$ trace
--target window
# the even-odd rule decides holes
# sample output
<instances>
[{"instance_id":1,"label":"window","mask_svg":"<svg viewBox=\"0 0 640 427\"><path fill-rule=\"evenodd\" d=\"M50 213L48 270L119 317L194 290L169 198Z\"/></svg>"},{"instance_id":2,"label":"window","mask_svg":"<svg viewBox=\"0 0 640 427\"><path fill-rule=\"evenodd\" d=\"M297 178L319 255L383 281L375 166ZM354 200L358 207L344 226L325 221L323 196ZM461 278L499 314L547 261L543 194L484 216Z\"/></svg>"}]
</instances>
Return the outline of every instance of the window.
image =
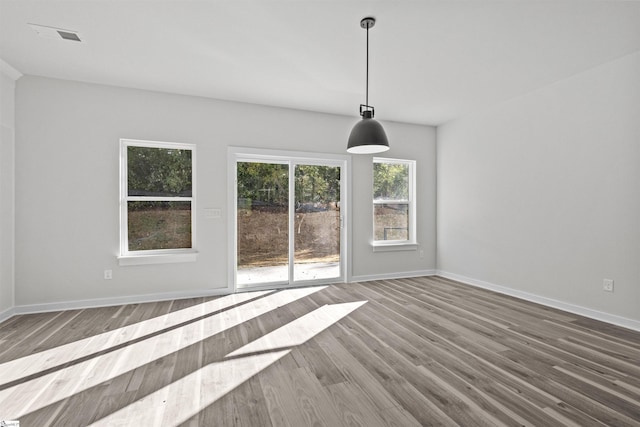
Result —
<instances>
[{"instance_id":1,"label":"window","mask_svg":"<svg viewBox=\"0 0 640 427\"><path fill-rule=\"evenodd\" d=\"M390 248L415 249L416 243L415 202L415 161L381 158L373 158L373 212L374 234L373 242L374 248Z\"/></svg>"},{"instance_id":2,"label":"window","mask_svg":"<svg viewBox=\"0 0 640 427\"><path fill-rule=\"evenodd\" d=\"M137 264L141 263L186 261L194 256L194 221L195 203L194 162L195 146L191 144L184 144L128 140L122 139L121 144L121 204L120 217L121 243L120 264Z\"/></svg>"}]
</instances>

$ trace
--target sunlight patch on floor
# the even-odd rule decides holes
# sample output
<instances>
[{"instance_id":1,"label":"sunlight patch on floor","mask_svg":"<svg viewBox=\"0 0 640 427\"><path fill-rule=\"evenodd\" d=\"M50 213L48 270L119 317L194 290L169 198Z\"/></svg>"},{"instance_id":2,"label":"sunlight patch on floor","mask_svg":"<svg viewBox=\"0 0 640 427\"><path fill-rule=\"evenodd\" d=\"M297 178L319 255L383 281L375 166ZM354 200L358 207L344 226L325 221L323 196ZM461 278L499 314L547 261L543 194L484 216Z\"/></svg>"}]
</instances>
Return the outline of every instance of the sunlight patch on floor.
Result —
<instances>
[{"instance_id":1,"label":"sunlight patch on floor","mask_svg":"<svg viewBox=\"0 0 640 427\"><path fill-rule=\"evenodd\" d=\"M290 289L268 294L262 298L248 302L238 309L230 309L158 335L143 340L94 358L51 372L0 391L0 406L4 416L10 419L18 419L24 415L66 398L171 354L273 310L324 289L327 286ZM155 323L156 330L163 331L172 318L165 318L165 323ZM203 313L194 313L196 318Z\"/></svg>"},{"instance_id":2,"label":"sunlight patch on floor","mask_svg":"<svg viewBox=\"0 0 640 427\"><path fill-rule=\"evenodd\" d=\"M234 294L221 297L204 303L149 319L73 342L0 364L0 385L2 385L75 360L154 333L164 328L170 328L208 313L219 311L269 293L271 291L262 291L243 294Z\"/></svg>"},{"instance_id":3,"label":"sunlight patch on floor","mask_svg":"<svg viewBox=\"0 0 640 427\"><path fill-rule=\"evenodd\" d=\"M133 425L161 426L168 425L177 425L191 418L246 381L289 353L293 347L303 344L366 303L366 300L357 302L325 305L283 326L228 354L224 360L210 364L111 414L93 424L93 426Z\"/></svg>"},{"instance_id":4,"label":"sunlight patch on floor","mask_svg":"<svg viewBox=\"0 0 640 427\"><path fill-rule=\"evenodd\" d=\"M357 302L325 305L264 336L228 354L227 357L234 357L268 351L274 351L282 348L293 347L302 344L328 327L339 319L363 305L366 301L359 301Z\"/></svg>"}]
</instances>

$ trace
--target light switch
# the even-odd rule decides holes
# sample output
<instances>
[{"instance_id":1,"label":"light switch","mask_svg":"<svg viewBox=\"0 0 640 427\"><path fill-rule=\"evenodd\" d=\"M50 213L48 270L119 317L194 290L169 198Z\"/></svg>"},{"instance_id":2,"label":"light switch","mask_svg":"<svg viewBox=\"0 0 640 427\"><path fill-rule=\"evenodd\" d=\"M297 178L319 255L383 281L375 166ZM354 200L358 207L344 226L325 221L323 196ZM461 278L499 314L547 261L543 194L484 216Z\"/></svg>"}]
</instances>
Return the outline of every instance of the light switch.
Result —
<instances>
[{"instance_id":1,"label":"light switch","mask_svg":"<svg viewBox=\"0 0 640 427\"><path fill-rule=\"evenodd\" d=\"M219 219L221 216L221 209L213 208L206 208L208 209L204 209L204 217L208 219Z\"/></svg>"}]
</instances>

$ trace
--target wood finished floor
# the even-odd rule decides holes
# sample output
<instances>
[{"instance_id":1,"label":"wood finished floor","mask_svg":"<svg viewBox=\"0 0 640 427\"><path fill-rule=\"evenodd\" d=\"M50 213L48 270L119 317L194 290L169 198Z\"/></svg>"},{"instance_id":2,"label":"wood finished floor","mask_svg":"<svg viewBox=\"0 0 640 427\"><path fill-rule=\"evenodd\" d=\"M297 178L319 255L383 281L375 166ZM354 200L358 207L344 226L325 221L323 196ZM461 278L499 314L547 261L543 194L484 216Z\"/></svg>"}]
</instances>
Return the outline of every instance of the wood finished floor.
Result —
<instances>
[{"instance_id":1,"label":"wood finished floor","mask_svg":"<svg viewBox=\"0 0 640 427\"><path fill-rule=\"evenodd\" d=\"M0 419L18 419L21 427L105 425L160 426L410 426L424 425L465 426L640 426L640 333L435 277L424 277L288 290L245 293L225 296L19 316L0 324Z\"/></svg>"}]
</instances>

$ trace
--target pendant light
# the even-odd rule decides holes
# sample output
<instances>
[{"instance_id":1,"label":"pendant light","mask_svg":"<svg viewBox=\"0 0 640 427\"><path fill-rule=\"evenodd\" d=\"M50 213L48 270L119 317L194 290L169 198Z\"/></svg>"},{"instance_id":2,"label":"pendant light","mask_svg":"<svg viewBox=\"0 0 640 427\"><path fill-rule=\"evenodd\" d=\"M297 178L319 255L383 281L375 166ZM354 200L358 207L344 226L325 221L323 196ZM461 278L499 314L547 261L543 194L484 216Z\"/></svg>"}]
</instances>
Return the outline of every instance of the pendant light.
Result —
<instances>
[{"instance_id":1,"label":"pendant light","mask_svg":"<svg viewBox=\"0 0 640 427\"><path fill-rule=\"evenodd\" d=\"M361 19L360 26L367 31L366 46L366 103L360 105L360 115L363 119L354 126L349 137L348 143L347 152L354 154L369 154L382 152L389 150L389 144L384 130L381 124L377 121L373 119L374 115L374 107L370 106L368 98L369 68L369 29L375 25L375 19L371 17Z\"/></svg>"}]
</instances>

